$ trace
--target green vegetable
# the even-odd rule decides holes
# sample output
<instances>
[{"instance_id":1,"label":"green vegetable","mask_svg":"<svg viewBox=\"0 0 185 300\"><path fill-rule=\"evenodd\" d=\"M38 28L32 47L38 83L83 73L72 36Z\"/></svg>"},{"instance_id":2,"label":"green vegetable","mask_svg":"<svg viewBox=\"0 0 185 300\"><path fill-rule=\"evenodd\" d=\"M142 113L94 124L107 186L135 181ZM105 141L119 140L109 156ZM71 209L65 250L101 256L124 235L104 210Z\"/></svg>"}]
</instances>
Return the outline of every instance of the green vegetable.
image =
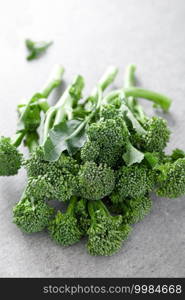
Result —
<instances>
[{"instance_id":1,"label":"green vegetable","mask_svg":"<svg viewBox=\"0 0 185 300\"><path fill-rule=\"evenodd\" d=\"M128 197L135 198L144 196L147 192L152 191L153 188L155 183L155 174L153 171L143 164L136 164L132 166L124 166L119 169L117 176L116 184L115 189L111 197L111 199L113 203L121 202L126 198Z\"/></svg>"},{"instance_id":2,"label":"green vegetable","mask_svg":"<svg viewBox=\"0 0 185 300\"><path fill-rule=\"evenodd\" d=\"M42 54L54 43L52 42L45 42L43 41L39 42L35 42L29 39L26 39L25 41L25 45L26 45L28 52L29 50L29 55L27 56L27 60L32 60L37 58L41 56L41 54Z\"/></svg>"},{"instance_id":3,"label":"green vegetable","mask_svg":"<svg viewBox=\"0 0 185 300\"><path fill-rule=\"evenodd\" d=\"M24 197L14 206L13 211L13 222L24 232L28 233L32 233L41 231L45 228L47 227L54 212L53 208L49 207L45 202L38 200L40 201L32 201L26 197Z\"/></svg>"},{"instance_id":4,"label":"green vegetable","mask_svg":"<svg viewBox=\"0 0 185 300\"><path fill-rule=\"evenodd\" d=\"M93 162L86 162L85 164L81 166L78 176L78 187L80 196L86 199L93 200L98 200L103 198L108 195L113 191L115 184L115 177L114 172L111 168L101 164L99 166L97 165Z\"/></svg>"},{"instance_id":5,"label":"green vegetable","mask_svg":"<svg viewBox=\"0 0 185 300\"><path fill-rule=\"evenodd\" d=\"M63 75L64 70L62 66L57 66L53 71L49 80L42 90L39 94L35 94L28 102L25 106L21 106L21 110L19 116L16 133L14 138L12 139L4 137L0 137L0 176L8 176L17 174L17 173L20 168L22 164L22 155L17 149L21 144L25 137L25 143L31 147L31 143L32 144L38 143L38 136L36 131L41 121L40 114L43 107L45 108L49 106L46 101L42 101L42 105L40 101L46 99L52 91L55 88L61 83L61 79Z\"/></svg>"},{"instance_id":6,"label":"green vegetable","mask_svg":"<svg viewBox=\"0 0 185 300\"><path fill-rule=\"evenodd\" d=\"M70 201L67 209L65 213L60 213L62 212L58 211L55 217L50 223L48 227L48 231L51 238L57 243L64 246L68 246L77 243L80 239L82 235L82 233L78 225L78 222L76 217L75 216L75 207L77 199L76 197L72 197Z\"/></svg>"},{"instance_id":7,"label":"green vegetable","mask_svg":"<svg viewBox=\"0 0 185 300\"><path fill-rule=\"evenodd\" d=\"M160 173L158 177L158 186L156 190L157 195L162 197L175 198L182 196L185 194L185 158L179 158L174 162L170 163L166 163L163 165L159 165L157 169Z\"/></svg>"},{"instance_id":8,"label":"green vegetable","mask_svg":"<svg viewBox=\"0 0 185 300\"><path fill-rule=\"evenodd\" d=\"M11 139L6 137L0 137L0 175L11 175L16 174L22 165L27 171L27 183L20 201L15 206L13 210L13 222L23 231L28 233L41 231L46 229L52 240L63 246L73 245L85 236L87 240L87 252L92 255L112 255L118 251L131 231L131 225L137 223L150 213L152 206L152 202L150 193L155 192L158 196L173 198L185 195L185 152L180 149L173 150L171 154L166 154L165 149L170 137L170 132L166 120L156 116L148 117L140 103L139 97L146 98L164 111L168 111L171 101L168 97L136 86L135 72L136 66L132 64L127 67L124 80L124 86L117 90L106 93L106 89L115 79L118 69L110 66L87 97L83 97L85 82L81 75L77 75L61 96L54 106L50 105L47 100L52 90L60 84L64 69L59 66L41 91L33 95L27 103L18 105L18 124L15 137ZM55 206L56 201L65 203L66 208L65 212L50 207L52 200L56 200L51 205ZM23 144L29 149L29 158L24 158L18 147Z\"/></svg>"},{"instance_id":9,"label":"green vegetable","mask_svg":"<svg viewBox=\"0 0 185 300\"><path fill-rule=\"evenodd\" d=\"M127 237L131 229L129 225L123 224L122 215L116 216L111 216L108 210L102 201L90 201L88 205L89 212L91 219L91 223L90 227L87 232L88 236L88 241L87 246L88 252L92 255L101 255L108 256L113 254L120 250L123 242Z\"/></svg>"},{"instance_id":10,"label":"green vegetable","mask_svg":"<svg viewBox=\"0 0 185 300\"><path fill-rule=\"evenodd\" d=\"M114 212L122 214L123 218L123 222L126 224L134 224L140 221L147 215L150 213L152 206L152 202L149 196L147 195L145 196L141 196L134 199L133 198L129 199L130 198L125 199L123 202L119 203L113 203L112 208L112 209Z\"/></svg>"}]
</instances>

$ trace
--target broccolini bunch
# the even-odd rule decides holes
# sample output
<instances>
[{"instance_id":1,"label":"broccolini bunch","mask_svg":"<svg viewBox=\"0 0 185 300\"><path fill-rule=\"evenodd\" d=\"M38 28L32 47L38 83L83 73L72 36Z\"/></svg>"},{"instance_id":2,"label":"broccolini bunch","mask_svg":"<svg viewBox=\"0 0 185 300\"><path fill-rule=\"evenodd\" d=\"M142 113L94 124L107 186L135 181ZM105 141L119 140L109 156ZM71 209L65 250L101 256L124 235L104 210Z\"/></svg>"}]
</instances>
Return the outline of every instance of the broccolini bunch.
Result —
<instances>
[{"instance_id":1,"label":"broccolini bunch","mask_svg":"<svg viewBox=\"0 0 185 300\"><path fill-rule=\"evenodd\" d=\"M45 87L39 92L33 95L27 103L18 105L18 117L17 128L14 138L0 137L0 176L9 176L17 174L20 168L24 167L27 172L27 183L20 201L13 208L13 221L23 232L30 233L46 230L53 241L59 245L66 246L72 245L78 242L83 238L87 238L87 250L89 254L109 256L119 251L132 229L131 225L140 221L151 212L152 205L151 192L156 192L157 196L175 198L185 194L185 152L179 149L175 149L170 156L164 152L170 137L170 132L166 120L157 116L148 117L137 99L142 98L153 102L154 106L160 108L166 113L169 109L171 100L167 97L158 93L140 88L135 86L135 65L129 65L125 75L124 86L120 89L105 93L106 88L114 81L118 71L116 67L109 67L87 98L83 97L84 79L81 75L76 76L72 82L63 93L55 105L51 106L47 99L52 90L60 85L64 71L63 67L59 66L55 69ZM66 209L56 209L53 205L52 199L65 203ZM29 149L29 155L26 159L18 148L21 144Z\"/></svg>"}]
</instances>

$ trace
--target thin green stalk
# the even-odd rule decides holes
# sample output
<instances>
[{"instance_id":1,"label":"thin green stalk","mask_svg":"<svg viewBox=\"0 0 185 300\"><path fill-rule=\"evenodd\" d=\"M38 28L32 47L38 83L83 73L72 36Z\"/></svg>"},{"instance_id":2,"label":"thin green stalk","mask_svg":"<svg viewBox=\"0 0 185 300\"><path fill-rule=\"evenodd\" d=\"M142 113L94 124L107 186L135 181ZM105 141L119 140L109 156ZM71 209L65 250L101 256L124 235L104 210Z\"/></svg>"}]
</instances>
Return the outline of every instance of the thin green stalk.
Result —
<instances>
[{"instance_id":1,"label":"thin green stalk","mask_svg":"<svg viewBox=\"0 0 185 300\"><path fill-rule=\"evenodd\" d=\"M37 132L30 132L32 133L28 133L25 139L25 143L28 148L30 153L31 153L38 147L39 143L39 134L38 136Z\"/></svg>"},{"instance_id":2,"label":"thin green stalk","mask_svg":"<svg viewBox=\"0 0 185 300\"><path fill-rule=\"evenodd\" d=\"M124 81L124 88L129 88L133 86L135 86L135 74L136 66L134 64L130 64L126 69L126 71Z\"/></svg>"},{"instance_id":3,"label":"thin green stalk","mask_svg":"<svg viewBox=\"0 0 185 300\"><path fill-rule=\"evenodd\" d=\"M106 214L107 216L111 216L109 211L104 203L100 200L98 201L97 201L100 207L102 207L102 208Z\"/></svg>"},{"instance_id":4,"label":"thin green stalk","mask_svg":"<svg viewBox=\"0 0 185 300\"><path fill-rule=\"evenodd\" d=\"M152 102L158 106L160 106L164 111L168 111L170 107L172 100L166 96L162 94L158 93L148 90L136 87L132 87L128 88L125 88L111 92L103 99L103 103L110 103L117 97L124 97L124 96L128 97L133 96L131 97L141 98L152 101Z\"/></svg>"},{"instance_id":5,"label":"thin green stalk","mask_svg":"<svg viewBox=\"0 0 185 300\"><path fill-rule=\"evenodd\" d=\"M156 105L161 106L161 107L164 111L168 111L171 104L171 99L166 96L162 94L157 93L155 92L140 88L136 87L130 87L132 88L127 88L123 89L124 92L126 97L132 96L134 97L146 99L151 101L155 103Z\"/></svg>"},{"instance_id":6,"label":"thin green stalk","mask_svg":"<svg viewBox=\"0 0 185 300\"><path fill-rule=\"evenodd\" d=\"M41 90L41 92L40 92L43 96L43 98L48 98L49 94L51 93L54 88L58 87L61 83L61 79L63 75L65 70L64 70L63 66L58 65L56 66L55 66L47 82Z\"/></svg>"},{"instance_id":7,"label":"thin green stalk","mask_svg":"<svg viewBox=\"0 0 185 300\"><path fill-rule=\"evenodd\" d=\"M67 209L66 213L70 215L74 213L74 209L77 201L77 197L73 196L74 197L71 197L69 204L67 208Z\"/></svg>"},{"instance_id":8,"label":"thin green stalk","mask_svg":"<svg viewBox=\"0 0 185 300\"><path fill-rule=\"evenodd\" d=\"M93 89L90 95L90 97L92 97L96 99L98 96L98 90L97 86L102 90L102 92L114 81L116 77L118 72L118 68L114 67L115 66L110 66L105 72L98 82L98 83L96 87ZM86 100L88 101L88 97Z\"/></svg>"},{"instance_id":9,"label":"thin green stalk","mask_svg":"<svg viewBox=\"0 0 185 300\"><path fill-rule=\"evenodd\" d=\"M57 109L55 108L57 107L51 107L47 112L44 124L43 135L43 146L47 138L48 134L49 131L53 124L53 121L56 114Z\"/></svg>"},{"instance_id":10,"label":"thin green stalk","mask_svg":"<svg viewBox=\"0 0 185 300\"><path fill-rule=\"evenodd\" d=\"M25 131L22 131L15 134L15 135L12 139L12 145L15 145L13 146L18 147L21 143L25 135Z\"/></svg>"},{"instance_id":11,"label":"thin green stalk","mask_svg":"<svg viewBox=\"0 0 185 300\"><path fill-rule=\"evenodd\" d=\"M88 201L88 211L90 216L92 220L92 221L96 222L96 220L94 208L94 202L96 201Z\"/></svg>"}]
</instances>

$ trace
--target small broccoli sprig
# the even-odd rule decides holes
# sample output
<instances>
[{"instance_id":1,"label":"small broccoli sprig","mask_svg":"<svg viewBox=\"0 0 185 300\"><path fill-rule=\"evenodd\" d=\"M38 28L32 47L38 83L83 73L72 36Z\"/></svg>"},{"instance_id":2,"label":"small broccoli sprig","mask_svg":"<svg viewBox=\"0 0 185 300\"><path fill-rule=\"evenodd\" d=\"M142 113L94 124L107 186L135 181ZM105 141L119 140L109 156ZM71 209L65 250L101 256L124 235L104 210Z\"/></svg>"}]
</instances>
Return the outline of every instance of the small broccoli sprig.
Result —
<instances>
[{"instance_id":1,"label":"small broccoli sprig","mask_svg":"<svg viewBox=\"0 0 185 300\"><path fill-rule=\"evenodd\" d=\"M152 202L149 196L147 195L143 196L141 196L134 199L125 199L123 202L115 203L111 206L111 208L115 213L119 213L121 214L123 218L123 222L126 224L134 224L140 221L147 215L150 213L152 206Z\"/></svg>"},{"instance_id":2,"label":"small broccoli sprig","mask_svg":"<svg viewBox=\"0 0 185 300\"><path fill-rule=\"evenodd\" d=\"M32 233L41 231L47 227L53 215L54 211L54 209L50 207L44 202L40 200L36 200L32 201L26 197L22 197L22 199L17 203L13 209L13 223L14 223L24 232L28 233Z\"/></svg>"},{"instance_id":3,"label":"small broccoli sprig","mask_svg":"<svg viewBox=\"0 0 185 300\"><path fill-rule=\"evenodd\" d=\"M7 137L1 137L0 140L0 176L9 176L17 174L22 164L22 161L23 155L18 151L17 146L18 148L20 142L22 139L22 134L19 134L14 141Z\"/></svg>"},{"instance_id":4,"label":"small broccoli sprig","mask_svg":"<svg viewBox=\"0 0 185 300\"><path fill-rule=\"evenodd\" d=\"M27 190L32 190L33 195L42 194L44 198L51 199L55 199L61 201L68 201L77 189L77 175L79 167L76 161L72 158L63 154L61 156L57 162L49 162L44 160L44 153L42 147L37 147L33 152L28 160L25 161L24 164L26 168L28 176L30 179L28 182Z\"/></svg>"},{"instance_id":5,"label":"small broccoli sprig","mask_svg":"<svg viewBox=\"0 0 185 300\"><path fill-rule=\"evenodd\" d=\"M93 161L99 164L106 164L111 167L115 166L117 162L121 159L123 153L124 147L127 141L128 137L128 131L122 118L116 117L113 119L108 119L104 121L100 121L96 123L91 124L87 131L88 139L84 146L81 150L81 157L83 161Z\"/></svg>"},{"instance_id":6,"label":"small broccoli sprig","mask_svg":"<svg viewBox=\"0 0 185 300\"><path fill-rule=\"evenodd\" d=\"M115 184L115 177L114 172L111 168L104 165L103 164L97 165L93 162L87 162L83 165L82 165L78 174L78 192L80 196L86 199L93 200L98 200L103 198L108 195L113 191Z\"/></svg>"},{"instance_id":7,"label":"small broccoli sprig","mask_svg":"<svg viewBox=\"0 0 185 300\"><path fill-rule=\"evenodd\" d=\"M142 164L135 164L135 165L128 167L129 166L124 166L122 167L118 170L116 183L114 191L111 196L111 199L113 203L123 202L127 197L136 198L144 196L145 194L153 189L155 182L155 172L151 169L149 169L146 165Z\"/></svg>"},{"instance_id":8,"label":"small broccoli sprig","mask_svg":"<svg viewBox=\"0 0 185 300\"><path fill-rule=\"evenodd\" d=\"M45 42L43 41L39 42L35 42L29 39L26 39L25 44L29 52L29 55L27 56L27 60L32 60L37 58L41 56L41 54L42 54L51 46L53 42Z\"/></svg>"},{"instance_id":9,"label":"small broccoli sprig","mask_svg":"<svg viewBox=\"0 0 185 300\"><path fill-rule=\"evenodd\" d=\"M175 161L176 162L166 163L155 168L159 172L158 177L158 186L156 190L157 195L162 197L175 198L182 196L185 194L185 160L184 158L180 158Z\"/></svg>"},{"instance_id":10,"label":"small broccoli sprig","mask_svg":"<svg viewBox=\"0 0 185 300\"><path fill-rule=\"evenodd\" d=\"M128 225L123 224L122 216L111 216L108 210L102 201L89 201L88 205L89 213L91 220L91 225L87 232L88 236L88 241L87 246L88 252L92 255L103 255L108 256L113 254L117 252L121 247L123 242L127 237L132 228Z\"/></svg>"},{"instance_id":11,"label":"small broccoli sprig","mask_svg":"<svg viewBox=\"0 0 185 300\"><path fill-rule=\"evenodd\" d=\"M77 200L77 198L76 197L72 197L65 213L63 213L60 211L58 211L55 217L50 223L48 227L48 231L50 236L56 243L64 246L68 246L76 243L81 239L82 235L82 233L79 227L77 217L76 219L75 212L75 208Z\"/></svg>"},{"instance_id":12,"label":"small broccoli sprig","mask_svg":"<svg viewBox=\"0 0 185 300\"><path fill-rule=\"evenodd\" d=\"M142 133L139 127L139 131L137 126L133 128L135 133L131 139L135 146L136 145L141 149L145 151L154 152L161 152L166 146L169 140L170 135L170 131L165 120L161 118L157 117L153 117L151 118L147 117L142 107L139 103L137 99L133 97L129 97L126 99L126 103L132 113L132 124L133 122L134 116L140 123L144 130ZM135 65L129 65L126 71L125 80L125 87L132 88L135 84L135 72L136 68Z\"/></svg>"}]
</instances>

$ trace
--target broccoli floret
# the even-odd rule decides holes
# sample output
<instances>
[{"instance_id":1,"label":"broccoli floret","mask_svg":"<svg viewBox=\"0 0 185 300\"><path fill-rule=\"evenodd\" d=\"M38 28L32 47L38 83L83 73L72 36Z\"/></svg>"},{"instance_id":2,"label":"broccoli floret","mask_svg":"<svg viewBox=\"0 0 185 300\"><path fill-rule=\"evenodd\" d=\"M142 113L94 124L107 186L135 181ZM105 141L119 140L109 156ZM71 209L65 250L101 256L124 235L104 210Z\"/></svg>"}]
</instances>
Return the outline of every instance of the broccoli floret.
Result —
<instances>
[{"instance_id":1,"label":"broccoli floret","mask_svg":"<svg viewBox=\"0 0 185 300\"><path fill-rule=\"evenodd\" d=\"M147 132L146 135L143 136L143 147L146 151L153 152L159 152L163 150L166 146L170 136L170 131L168 127L167 128L167 124L166 120L163 119L158 117L153 117L147 121L144 125L144 129L145 128Z\"/></svg>"},{"instance_id":2,"label":"broccoli floret","mask_svg":"<svg viewBox=\"0 0 185 300\"><path fill-rule=\"evenodd\" d=\"M144 164L135 164L135 165L128 167L124 166L118 171L117 176L117 183L115 187L115 189L112 195L111 194L111 199L113 203L122 202L125 198L129 197L134 198L140 197L144 195L149 191L151 191L154 185L155 174L156 173L151 170L147 168Z\"/></svg>"},{"instance_id":3,"label":"broccoli floret","mask_svg":"<svg viewBox=\"0 0 185 300\"><path fill-rule=\"evenodd\" d=\"M41 200L45 199L49 199L52 197L53 193L53 187L48 181L46 176L39 175L38 177L30 177L29 176L28 181L25 191L26 196L30 199L41 199Z\"/></svg>"},{"instance_id":4,"label":"broccoli floret","mask_svg":"<svg viewBox=\"0 0 185 300\"><path fill-rule=\"evenodd\" d=\"M75 214L77 218L80 229L82 231L83 235L86 235L87 233L87 231L90 226L90 216L89 218L87 203L88 205L88 200L84 199L80 199L77 203L75 209Z\"/></svg>"},{"instance_id":5,"label":"broccoli floret","mask_svg":"<svg viewBox=\"0 0 185 300\"><path fill-rule=\"evenodd\" d=\"M40 200L38 201L31 201L26 197L23 198L23 199L19 201L13 209L13 223L15 223L23 232L30 233L42 231L49 223L54 212L53 208L49 207L46 203Z\"/></svg>"},{"instance_id":6,"label":"broccoli floret","mask_svg":"<svg viewBox=\"0 0 185 300\"><path fill-rule=\"evenodd\" d=\"M14 144L15 143L12 143L11 139L7 137L1 137L0 140L0 176L9 176L17 174L22 164L22 158L23 156L18 150Z\"/></svg>"},{"instance_id":7,"label":"broccoli floret","mask_svg":"<svg viewBox=\"0 0 185 300\"><path fill-rule=\"evenodd\" d=\"M48 196L52 199L56 199L60 201L68 201L71 197L77 188L77 181L76 176L78 172L79 167L76 161L72 158L65 156L63 153L57 162L48 162L44 160L44 154L42 148L38 147L32 154L30 158L25 162L26 170L27 168L28 177L36 177L41 176L45 178L43 179L47 185L46 189L45 187L46 192L49 191L50 196Z\"/></svg>"},{"instance_id":8,"label":"broccoli floret","mask_svg":"<svg viewBox=\"0 0 185 300\"><path fill-rule=\"evenodd\" d=\"M110 104L105 104L107 105L103 105L101 108L100 114L100 118L104 120L111 119L116 119L119 114L120 114L119 109L120 106L116 107L116 105Z\"/></svg>"},{"instance_id":9,"label":"broccoli floret","mask_svg":"<svg viewBox=\"0 0 185 300\"><path fill-rule=\"evenodd\" d=\"M97 142L90 141L88 140L84 145L81 150L81 157L82 161L94 161L94 162L98 161L99 154L101 150Z\"/></svg>"},{"instance_id":10,"label":"broccoli floret","mask_svg":"<svg viewBox=\"0 0 185 300\"><path fill-rule=\"evenodd\" d=\"M123 224L122 216L111 216L105 205L100 201L92 201L88 203L89 212L91 219L91 225L87 232L88 236L88 241L87 246L88 252L92 255L103 255L108 256L113 254L117 252L121 247L123 242L127 237L131 229L132 228L128 225Z\"/></svg>"},{"instance_id":11,"label":"broccoli floret","mask_svg":"<svg viewBox=\"0 0 185 300\"><path fill-rule=\"evenodd\" d=\"M112 208L114 212L119 213L123 216L123 222L126 224L134 224L142 220L146 215L150 213L152 206L152 202L149 196L145 195L147 196L143 196L133 199L125 199L123 202L119 203L114 203Z\"/></svg>"},{"instance_id":12,"label":"broccoli floret","mask_svg":"<svg viewBox=\"0 0 185 300\"><path fill-rule=\"evenodd\" d=\"M61 213L61 211L58 211L55 217L50 223L48 227L48 231L51 238L57 243L64 246L68 246L78 242L81 238L82 237L82 233L79 227L77 219L75 215L75 207L77 199L76 197L72 197L70 201L67 209L65 213Z\"/></svg>"},{"instance_id":13,"label":"broccoli floret","mask_svg":"<svg viewBox=\"0 0 185 300\"><path fill-rule=\"evenodd\" d=\"M158 187L156 191L157 195L163 197L174 198L185 195L185 160L184 158L180 158L175 161L175 162L171 163L167 163L158 167L158 169L160 173L158 177Z\"/></svg>"},{"instance_id":14,"label":"broccoli floret","mask_svg":"<svg viewBox=\"0 0 185 300\"><path fill-rule=\"evenodd\" d=\"M117 161L121 158L123 152L123 148L125 144L128 137L128 132L124 122L121 117L118 117L114 119L108 119L104 121L100 121L96 123L92 123L87 130L88 140L82 149L81 156L83 161L94 161L97 163L101 163L106 164L111 167L115 165Z\"/></svg>"},{"instance_id":15,"label":"broccoli floret","mask_svg":"<svg viewBox=\"0 0 185 300\"><path fill-rule=\"evenodd\" d=\"M114 172L111 168L106 166L107 165L100 164L99 166L95 164L97 163L91 162L86 162L85 164L81 166L78 176L78 180L79 192L80 196L86 199L94 200L98 200L103 198L108 195L113 191L115 184L115 177Z\"/></svg>"}]
</instances>

